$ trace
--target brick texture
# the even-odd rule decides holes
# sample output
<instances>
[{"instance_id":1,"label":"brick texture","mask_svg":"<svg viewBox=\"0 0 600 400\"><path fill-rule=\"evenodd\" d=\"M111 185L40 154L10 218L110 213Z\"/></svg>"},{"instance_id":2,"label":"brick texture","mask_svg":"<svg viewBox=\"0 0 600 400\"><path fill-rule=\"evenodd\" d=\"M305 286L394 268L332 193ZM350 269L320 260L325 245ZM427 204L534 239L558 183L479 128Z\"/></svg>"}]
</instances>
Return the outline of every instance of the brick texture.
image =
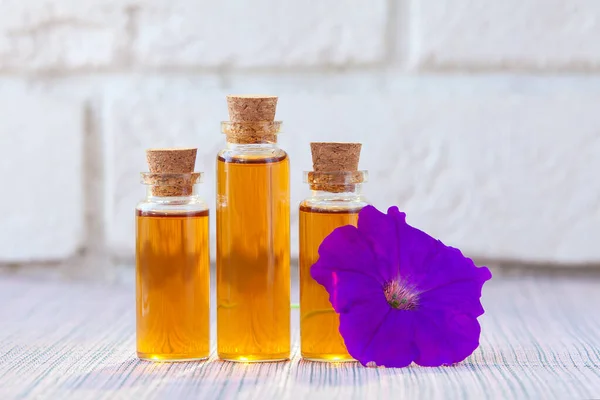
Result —
<instances>
[{"instance_id":1,"label":"brick texture","mask_svg":"<svg viewBox=\"0 0 600 400\"><path fill-rule=\"evenodd\" d=\"M455 0L424 0L414 2L411 55L413 63L429 69L445 68L524 69L536 69L540 70L565 69L581 70L600 67L600 2L593 0L559 0L535 1L505 0L501 1Z\"/></svg>"},{"instance_id":2,"label":"brick texture","mask_svg":"<svg viewBox=\"0 0 600 400\"><path fill-rule=\"evenodd\" d=\"M595 0L417 1L355 0L218 2L183 0L27 0L0 0L0 169L5 187L27 196L2 192L0 203L6 215L0 219L0 266L11 262L30 267L56 261L65 271L80 263L81 276L113 261L131 263L134 255L134 206L146 195L138 174L145 169L144 149L159 146L198 146L198 168L207 174L201 191L213 211L211 228L214 234L215 155L226 144L218 123L226 117L226 93L270 93L280 95L278 118L285 122L280 144L292 157L292 250L297 255L297 203L310 193L301 173L311 167L309 141L363 141L361 167L371 172L365 193L380 209L396 203L408 213L408 221L472 256L484 259L559 264L600 264L600 191L595 173L600 168L600 43L600 2Z\"/></svg>"},{"instance_id":3,"label":"brick texture","mask_svg":"<svg viewBox=\"0 0 600 400\"><path fill-rule=\"evenodd\" d=\"M106 137L106 162L107 196L106 225L107 243L118 257L132 259L135 244L134 223L134 206L144 198L146 187L140 183L140 173L148 170L144 150L153 147L199 147L195 170L206 172L205 181L200 187L203 197L209 204L214 216L214 180L216 153L224 144L224 136L220 132L219 121L226 119L227 112L224 92L220 92L215 80L159 79L142 79L123 85L116 85L107 91L104 116Z\"/></svg>"},{"instance_id":4,"label":"brick texture","mask_svg":"<svg viewBox=\"0 0 600 400\"><path fill-rule=\"evenodd\" d=\"M378 63L385 57L386 2L382 0L370 0L368 8L363 7L363 2L359 0L341 2L333 0L294 2L283 2L275 0L262 0L240 3L235 7L225 2L176 0L170 1L153 0L142 3L138 11L138 27L134 50L138 62L143 65L212 67L217 66L242 67L354 65Z\"/></svg>"},{"instance_id":5,"label":"brick texture","mask_svg":"<svg viewBox=\"0 0 600 400\"><path fill-rule=\"evenodd\" d=\"M2 179L2 189L0 199L0 207L3 211L3 216L0 220L0 259L1 263L45 260L59 260L72 256L82 243L83 232L82 159L82 142L83 112L81 104L52 95L42 87L31 86L25 83L0 80L0 108L2 115L0 122L0 175Z\"/></svg>"},{"instance_id":6,"label":"brick texture","mask_svg":"<svg viewBox=\"0 0 600 400\"><path fill-rule=\"evenodd\" d=\"M302 171L310 169L309 141L362 141L364 145L361 167L370 170L371 179L364 190L374 204L383 209L395 204L407 212L409 222L473 256L488 258L545 262L582 262L600 259L600 250L589 242L600 235L600 192L591 185L600 163L595 155L600 149L599 118L595 105L599 100L600 81L581 79L545 80L522 78L475 79L467 78L390 79L382 82L361 73L324 81L319 77L283 77L269 80L232 78L230 92L277 92L281 97L278 114L287 126L280 138L281 146L290 153L292 164L292 248L297 252L297 203L309 193L302 181ZM198 80L168 79L141 80L125 97L117 96L107 108L114 157L106 163L114 165L110 238L121 255L131 255L133 247L133 206L145 194L138 182L138 172L145 169L143 150L147 146L178 145L195 145L199 147L200 168L207 172L205 193L214 211L214 156L225 140L218 132L218 121L225 117L224 91ZM185 86L193 88L183 97L181 93ZM584 121L573 129L573 121ZM567 141L564 132L571 132Z\"/></svg>"},{"instance_id":7,"label":"brick texture","mask_svg":"<svg viewBox=\"0 0 600 400\"><path fill-rule=\"evenodd\" d=\"M0 3L0 70L17 71L28 71L45 70L60 71L74 69L106 67L112 64L118 64L121 58L125 58L126 34L127 8L115 0L92 0L88 1L70 0L5 0Z\"/></svg>"}]
</instances>

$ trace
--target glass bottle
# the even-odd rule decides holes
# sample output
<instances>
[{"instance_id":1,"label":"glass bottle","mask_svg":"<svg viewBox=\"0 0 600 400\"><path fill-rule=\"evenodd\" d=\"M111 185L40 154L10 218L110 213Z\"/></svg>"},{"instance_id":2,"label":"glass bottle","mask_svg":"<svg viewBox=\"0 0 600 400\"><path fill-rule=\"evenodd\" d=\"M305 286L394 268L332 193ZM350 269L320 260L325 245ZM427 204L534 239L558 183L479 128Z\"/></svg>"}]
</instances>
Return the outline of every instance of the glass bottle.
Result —
<instances>
[{"instance_id":1,"label":"glass bottle","mask_svg":"<svg viewBox=\"0 0 600 400\"><path fill-rule=\"evenodd\" d=\"M219 357L226 360L245 362L276 361L288 359L290 355L290 311L289 160L286 153L277 146L277 134L280 130L281 122L272 121L275 112L273 104L271 118L255 114L261 110L261 101L272 101L273 97L228 96L231 121L221 123L227 138L227 147L218 153L217 165L217 348ZM236 115L235 104L241 107L242 112L250 110L251 115Z\"/></svg>"},{"instance_id":2,"label":"glass bottle","mask_svg":"<svg viewBox=\"0 0 600 400\"><path fill-rule=\"evenodd\" d=\"M147 185L147 196L136 207L136 303L137 329L137 354L140 359L159 361L184 361L206 359L209 355L209 329L210 325L209 304L210 285L209 228L208 205L197 195L197 187L201 180L201 173L142 173L142 183Z\"/></svg>"},{"instance_id":3,"label":"glass bottle","mask_svg":"<svg viewBox=\"0 0 600 400\"><path fill-rule=\"evenodd\" d=\"M299 210L299 263L300 285L300 318L301 354L303 358L314 361L333 362L355 361L348 352L339 331L339 318L331 305L327 291L311 277L310 268L319 258L318 250L321 243L334 229L346 225L357 225L358 215L361 209L368 204L361 193L362 183L367 181L367 171L355 171L351 172L339 171L337 172L305 172L305 182L310 184L313 195L301 202ZM324 185L318 183L324 181L337 183Z\"/></svg>"}]
</instances>

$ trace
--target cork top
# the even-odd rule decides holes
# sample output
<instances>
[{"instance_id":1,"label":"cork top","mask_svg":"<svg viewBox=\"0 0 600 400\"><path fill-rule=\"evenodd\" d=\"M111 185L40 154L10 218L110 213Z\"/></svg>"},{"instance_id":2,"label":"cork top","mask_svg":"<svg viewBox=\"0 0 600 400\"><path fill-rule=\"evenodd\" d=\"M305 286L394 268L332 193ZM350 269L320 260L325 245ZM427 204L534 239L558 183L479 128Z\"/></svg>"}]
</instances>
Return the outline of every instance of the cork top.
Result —
<instances>
[{"instance_id":1,"label":"cork top","mask_svg":"<svg viewBox=\"0 0 600 400\"><path fill-rule=\"evenodd\" d=\"M328 172L341 171L348 172L357 171L359 162L362 144L358 143L317 142L312 142L311 148L314 172Z\"/></svg>"},{"instance_id":2,"label":"cork top","mask_svg":"<svg viewBox=\"0 0 600 400\"><path fill-rule=\"evenodd\" d=\"M193 184L197 182L200 174L194 172L197 152L197 148L160 148L146 150L146 156L150 174L146 174L148 184L152 185L151 189L154 196L187 196L192 194L193 190Z\"/></svg>"},{"instance_id":3,"label":"cork top","mask_svg":"<svg viewBox=\"0 0 600 400\"><path fill-rule=\"evenodd\" d=\"M228 95L227 100L229 116L231 122L249 122L274 121L278 97L269 95Z\"/></svg>"},{"instance_id":4,"label":"cork top","mask_svg":"<svg viewBox=\"0 0 600 400\"><path fill-rule=\"evenodd\" d=\"M151 173L189 173L194 172L197 150L196 148L161 148L157 149L150 149L146 150L146 159Z\"/></svg>"},{"instance_id":5,"label":"cork top","mask_svg":"<svg viewBox=\"0 0 600 400\"><path fill-rule=\"evenodd\" d=\"M353 191L358 183L362 183L365 179L365 171L358 171L359 158L362 145L357 143L317 142L311 144L311 148L314 171L308 173L307 179L311 186L312 190L326 191L334 193L347 192Z\"/></svg>"}]
</instances>

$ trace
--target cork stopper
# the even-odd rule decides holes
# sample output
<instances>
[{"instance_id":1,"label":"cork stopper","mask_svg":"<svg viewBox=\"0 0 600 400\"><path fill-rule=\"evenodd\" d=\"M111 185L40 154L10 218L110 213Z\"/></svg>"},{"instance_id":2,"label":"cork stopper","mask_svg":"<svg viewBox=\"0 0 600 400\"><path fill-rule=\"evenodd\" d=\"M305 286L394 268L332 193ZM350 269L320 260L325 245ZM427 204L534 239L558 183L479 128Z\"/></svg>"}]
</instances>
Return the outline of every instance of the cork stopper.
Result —
<instances>
[{"instance_id":1,"label":"cork stopper","mask_svg":"<svg viewBox=\"0 0 600 400\"><path fill-rule=\"evenodd\" d=\"M234 143L273 143L277 142L276 135L279 131L281 123L273 120L275 119L278 96L262 95L227 95L227 102L230 121L223 124L223 131L226 133L228 141Z\"/></svg>"},{"instance_id":2,"label":"cork stopper","mask_svg":"<svg viewBox=\"0 0 600 400\"><path fill-rule=\"evenodd\" d=\"M311 149L314 171L318 172L329 171L327 172L338 171L345 171L343 172L357 171L359 162L362 144L358 143L315 142L311 144Z\"/></svg>"},{"instance_id":3,"label":"cork stopper","mask_svg":"<svg viewBox=\"0 0 600 400\"><path fill-rule=\"evenodd\" d=\"M230 121L235 122L249 122L274 121L278 97L277 96L263 95L228 95L227 98L228 109Z\"/></svg>"},{"instance_id":4,"label":"cork stopper","mask_svg":"<svg viewBox=\"0 0 600 400\"><path fill-rule=\"evenodd\" d=\"M146 157L150 172L157 173L189 173L194 172L197 150L196 148L167 148L163 149L148 149L146 152Z\"/></svg>"},{"instance_id":5,"label":"cork stopper","mask_svg":"<svg viewBox=\"0 0 600 400\"><path fill-rule=\"evenodd\" d=\"M147 161L149 168L152 187L152 192L154 196L183 196L191 194L193 185L199 174L194 173L195 164L197 152L197 148L166 148L162 149L147 149L146 154Z\"/></svg>"},{"instance_id":6,"label":"cork stopper","mask_svg":"<svg viewBox=\"0 0 600 400\"><path fill-rule=\"evenodd\" d=\"M311 183L311 189L339 193L337 192L353 191L356 183L362 183L363 175L358 170L360 154L362 143L316 142L311 144L311 149L313 164L313 172L309 174L309 179Z\"/></svg>"}]
</instances>

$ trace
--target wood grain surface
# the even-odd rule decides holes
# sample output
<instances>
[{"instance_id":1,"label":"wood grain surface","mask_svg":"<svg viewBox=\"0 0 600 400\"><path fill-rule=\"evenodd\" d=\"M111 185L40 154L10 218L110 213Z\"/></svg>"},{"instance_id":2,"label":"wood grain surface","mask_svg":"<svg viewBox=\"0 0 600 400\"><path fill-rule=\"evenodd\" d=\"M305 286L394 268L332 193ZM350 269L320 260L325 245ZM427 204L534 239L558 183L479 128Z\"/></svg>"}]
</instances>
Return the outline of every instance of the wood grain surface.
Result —
<instances>
[{"instance_id":1,"label":"wood grain surface","mask_svg":"<svg viewBox=\"0 0 600 400\"><path fill-rule=\"evenodd\" d=\"M134 292L131 286L105 286L82 283L49 282L1 277L0 285L0 399L210 399L224 398L255 399L322 398L361 399L365 398L424 399L446 398L503 399L600 398L600 280L544 278L512 278L494 279L484 288L484 302L487 312L481 319L483 330L481 346L470 358L456 366L439 368L371 369L355 364L330 365L303 361L299 358L297 310L292 311L294 355L290 362L265 364L234 364L217 360L214 353L207 362L167 364L143 362L135 357Z\"/></svg>"}]
</instances>

